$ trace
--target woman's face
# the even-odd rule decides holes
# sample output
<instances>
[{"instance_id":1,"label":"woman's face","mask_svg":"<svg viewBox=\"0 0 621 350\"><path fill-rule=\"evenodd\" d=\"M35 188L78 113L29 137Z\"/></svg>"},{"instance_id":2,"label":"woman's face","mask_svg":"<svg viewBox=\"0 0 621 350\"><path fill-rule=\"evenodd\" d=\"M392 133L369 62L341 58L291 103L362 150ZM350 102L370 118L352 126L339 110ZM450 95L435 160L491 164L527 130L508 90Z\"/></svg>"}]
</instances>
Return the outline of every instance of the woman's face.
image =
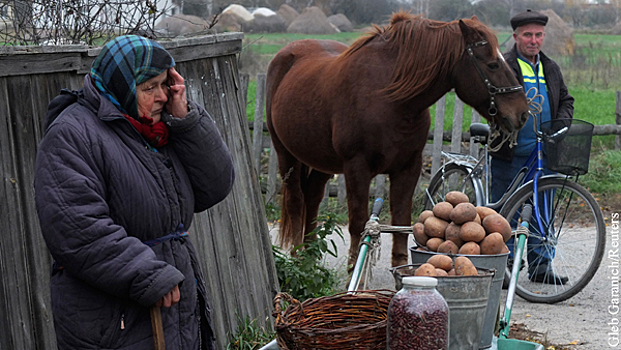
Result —
<instances>
[{"instance_id":1,"label":"woman's face","mask_svg":"<svg viewBox=\"0 0 621 350\"><path fill-rule=\"evenodd\" d=\"M137 101L139 116L142 117L146 116L152 118L154 123L160 122L161 114L168 100L168 96L169 92L168 87L168 73L167 71L137 86Z\"/></svg>"}]
</instances>

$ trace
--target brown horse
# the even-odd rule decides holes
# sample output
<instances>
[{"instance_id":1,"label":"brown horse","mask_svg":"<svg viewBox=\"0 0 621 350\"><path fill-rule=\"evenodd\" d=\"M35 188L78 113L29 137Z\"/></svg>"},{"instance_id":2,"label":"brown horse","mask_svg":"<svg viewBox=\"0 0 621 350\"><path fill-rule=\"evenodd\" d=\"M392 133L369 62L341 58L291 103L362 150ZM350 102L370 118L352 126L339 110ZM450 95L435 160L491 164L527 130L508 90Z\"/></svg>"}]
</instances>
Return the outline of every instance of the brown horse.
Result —
<instances>
[{"instance_id":1,"label":"brown horse","mask_svg":"<svg viewBox=\"0 0 621 350\"><path fill-rule=\"evenodd\" d=\"M374 32L358 40L350 47L334 41L302 40L291 43L278 52L269 65L267 76L267 123L278 158L279 171L283 181L280 239L284 246L297 245L317 226L315 222L326 184L332 174L345 174L351 241L348 263L355 264L361 234L368 219L369 191L370 181L378 174L388 174L390 179L389 199L392 225L410 226L413 193L422 168L422 152L427 140L430 124L429 107L453 88L462 100L474 108L490 122L510 131L520 129L526 120L528 108L524 92L500 53L495 35L475 17L449 23L434 21L399 11L393 15L387 28L374 27ZM392 266L406 264L408 260L407 234L393 234Z\"/></svg>"}]
</instances>

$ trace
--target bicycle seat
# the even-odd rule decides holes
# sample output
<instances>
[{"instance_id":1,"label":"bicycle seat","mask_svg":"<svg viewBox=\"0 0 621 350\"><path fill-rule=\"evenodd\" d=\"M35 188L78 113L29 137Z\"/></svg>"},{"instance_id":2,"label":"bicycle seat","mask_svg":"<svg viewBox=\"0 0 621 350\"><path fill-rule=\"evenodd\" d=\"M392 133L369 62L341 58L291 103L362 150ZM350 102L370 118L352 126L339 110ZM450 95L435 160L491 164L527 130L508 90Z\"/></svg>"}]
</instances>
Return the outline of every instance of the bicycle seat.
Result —
<instances>
[{"instance_id":1,"label":"bicycle seat","mask_svg":"<svg viewBox=\"0 0 621 350\"><path fill-rule=\"evenodd\" d=\"M487 141L488 135L489 137L490 128L488 124L478 123L472 123L470 127L470 131L471 137L475 138L475 141L485 144Z\"/></svg>"}]
</instances>

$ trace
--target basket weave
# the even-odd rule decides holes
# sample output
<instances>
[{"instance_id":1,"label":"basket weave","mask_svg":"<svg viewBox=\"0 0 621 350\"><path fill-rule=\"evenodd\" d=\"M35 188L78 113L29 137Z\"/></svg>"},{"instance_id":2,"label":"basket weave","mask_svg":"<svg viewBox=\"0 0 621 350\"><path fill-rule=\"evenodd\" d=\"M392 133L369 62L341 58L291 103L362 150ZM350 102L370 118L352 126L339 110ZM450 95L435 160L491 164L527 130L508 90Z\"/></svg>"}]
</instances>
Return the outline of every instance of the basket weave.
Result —
<instances>
[{"instance_id":1,"label":"basket weave","mask_svg":"<svg viewBox=\"0 0 621 350\"><path fill-rule=\"evenodd\" d=\"M309 299L301 303L286 293L279 293L274 299L274 312L278 346L283 350L375 350L386 350L386 329L388 304L395 292L387 290L377 290L375 291L358 291L354 293L345 292L331 296ZM281 306L282 300L290 302L284 312Z\"/></svg>"}]
</instances>

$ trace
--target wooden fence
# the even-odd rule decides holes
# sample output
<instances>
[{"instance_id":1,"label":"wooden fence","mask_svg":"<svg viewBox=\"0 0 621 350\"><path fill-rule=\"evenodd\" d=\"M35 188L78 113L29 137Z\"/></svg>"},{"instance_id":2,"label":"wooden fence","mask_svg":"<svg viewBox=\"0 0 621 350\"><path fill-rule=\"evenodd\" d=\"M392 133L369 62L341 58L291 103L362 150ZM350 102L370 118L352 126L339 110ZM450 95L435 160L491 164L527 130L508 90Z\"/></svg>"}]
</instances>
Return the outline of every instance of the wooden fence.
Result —
<instances>
[{"instance_id":1,"label":"wooden fence","mask_svg":"<svg viewBox=\"0 0 621 350\"><path fill-rule=\"evenodd\" d=\"M446 95L436 102L435 119L435 124L428 137L430 141L425 148L424 155L432 156L431 175L436 172L442 164L441 152L445 151L467 153L478 158L479 145L471 141L469 132L462 132L464 117L464 103L456 96L452 117L453 123L451 132L444 131L444 123L446 116ZM279 191L279 177L277 173L277 160L275 154L264 120L265 93L266 74L257 74L256 79L256 96L254 116L254 121L249 127L253 132L252 156L255 169L260 176L267 176L267 187L263 189L266 194L266 202L273 200ZM615 124L601 125L595 125L594 132L595 136L608 135L621 135L621 91L616 91L616 97ZM339 174L326 188L324 202L329 197L337 197L340 204L346 203L345 181L343 175ZM370 194L371 198L385 197L387 180L386 175L380 174L374 180ZM262 173L261 158L267 154L269 158L267 174ZM481 122L481 116L473 109L471 123ZM617 136L615 146L617 150L621 149L621 137ZM242 80L246 83L243 87L247 89L248 75L242 75ZM422 174L419 180L419 184L426 182ZM444 145L448 141L451 145ZM581 119L579 115L574 118ZM419 185L417 191L421 191ZM464 147L467 142L467 149Z\"/></svg>"},{"instance_id":2,"label":"wooden fence","mask_svg":"<svg viewBox=\"0 0 621 350\"><path fill-rule=\"evenodd\" d=\"M42 120L49 101L63 88L80 89L84 77L99 49L78 46L66 47L0 47L0 166L3 183L0 187L0 317L0 350L27 349L56 349L49 293L51 261L40 232L34 204L33 181L34 161L38 143L42 135ZM236 55L241 51L243 34L231 33L162 43L176 60L178 70L185 78L189 98L203 104L214 118L233 155L237 177L232 193L221 203L207 211L196 215L191 234L201 258L211 302L218 349L223 349L238 327L240 318L257 319L260 326L272 322L272 300L279 289L263 203L255 171L251 164L250 141L245 112L245 95L241 94Z\"/></svg>"}]
</instances>

